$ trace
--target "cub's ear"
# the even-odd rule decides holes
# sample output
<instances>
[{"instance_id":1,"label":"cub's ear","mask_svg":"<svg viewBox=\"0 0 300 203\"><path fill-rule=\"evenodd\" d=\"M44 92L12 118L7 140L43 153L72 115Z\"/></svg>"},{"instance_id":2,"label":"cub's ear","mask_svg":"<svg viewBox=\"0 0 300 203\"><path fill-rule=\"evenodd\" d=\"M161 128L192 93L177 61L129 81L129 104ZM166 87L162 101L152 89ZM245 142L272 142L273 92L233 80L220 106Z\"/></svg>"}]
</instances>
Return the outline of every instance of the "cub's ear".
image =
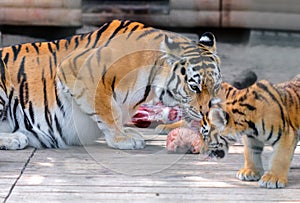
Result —
<instances>
[{"instance_id":1,"label":"cub's ear","mask_svg":"<svg viewBox=\"0 0 300 203\"><path fill-rule=\"evenodd\" d=\"M215 97L213 98L209 101L208 107L210 108L214 106L215 105L220 105L222 101L220 98Z\"/></svg>"},{"instance_id":2,"label":"cub's ear","mask_svg":"<svg viewBox=\"0 0 300 203\"><path fill-rule=\"evenodd\" d=\"M222 131L226 126L227 122L227 113L222 110L222 109L218 107L216 108L211 108L208 114L208 117L211 123L211 124L215 125L218 129Z\"/></svg>"},{"instance_id":3,"label":"cub's ear","mask_svg":"<svg viewBox=\"0 0 300 203\"><path fill-rule=\"evenodd\" d=\"M216 45L216 40L215 36L211 33L209 32L205 32L200 38L199 43L200 45L204 46L208 49L213 53L216 53L217 50Z\"/></svg>"}]
</instances>

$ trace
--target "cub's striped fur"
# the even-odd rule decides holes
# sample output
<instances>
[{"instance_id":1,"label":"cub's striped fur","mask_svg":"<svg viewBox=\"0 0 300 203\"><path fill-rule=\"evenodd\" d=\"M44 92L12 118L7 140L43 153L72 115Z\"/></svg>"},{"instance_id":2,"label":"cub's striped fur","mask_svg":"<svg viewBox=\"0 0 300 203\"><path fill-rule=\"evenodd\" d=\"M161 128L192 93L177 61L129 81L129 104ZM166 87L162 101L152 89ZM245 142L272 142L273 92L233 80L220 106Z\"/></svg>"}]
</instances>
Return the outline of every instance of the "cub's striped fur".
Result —
<instances>
[{"instance_id":1,"label":"cub's striped fur","mask_svg":"<svg viewBox=\"0 0 300 203\"><path fill-rule=\"evenodd\" d=\"M300 131L300 74L292 80L284 83L274 85L266 81L261 81L256 83L248 88L242 90L238 90L228 84L223 83L218 96L224 97L223 102L219 99L212 99L210 103L210 109L207 118L202 123L201 132L208 143L208 150L210 154L222 158L227 153L228 147L228 143L235 140L236 135L244 135L244 151L245 163L244 168L237 173L237 178L250 181L259 180L260 187L275 188L281 188L286 186L288 173L293 154L297 144ZM265 144L270 144L274 149L272 157L270 161L270 168L265 174L262 164L261 155Z\"/></svg>"},{"instance_id":2,"label":"cub's striped fur","mask_svg":"<svg viewBox=\"0 0 300 203\"><path fill-rule=\"evenodd\" d=\"M0 148L5 149L21 149L27 146L55 148L63 148L69 145L75 145L88 143L94 140L103 132L109 146L122 149L135 149L144 147L144 141L140 135L124 129L122 124L128 120L139 105L152 99L156 98L168 105L182 105L191 118L200 119L197 101L200 92L205 88L212 94L217 91L221 83L218 57L215 53L216 49L214 36L209 33L204 34L200 41L196 42L177 34L149 27L137 22L115 20L105 24L99 29L93 32L50 42L32 43L17 45L0 49L0 79L0 93L1 121Z\"/></svg>"}]
</instances>

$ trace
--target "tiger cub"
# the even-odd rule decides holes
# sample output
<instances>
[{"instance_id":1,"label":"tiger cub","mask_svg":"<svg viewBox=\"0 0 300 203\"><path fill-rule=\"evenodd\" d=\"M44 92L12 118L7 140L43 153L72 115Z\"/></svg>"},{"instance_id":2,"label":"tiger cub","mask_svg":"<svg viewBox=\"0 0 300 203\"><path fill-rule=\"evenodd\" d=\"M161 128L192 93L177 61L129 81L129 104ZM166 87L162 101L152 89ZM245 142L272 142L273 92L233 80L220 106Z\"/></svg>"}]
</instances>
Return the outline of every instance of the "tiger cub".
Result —
<instances>
[{"instance_id":1,"label":"tiger cub","mask_svg":"<svg viewBox=\"0 0 300 203\"><path fill-rule=\"evenodd\" d=\"M235 141L237 135L243 135L244 145L244 153L245 163L243 168L237 172L237 178L241 180L251 181L255 181L259 180L259 186L269 188L282 188L286 186L288 173L293 154L297 144L300 133L300 74L292 80L284 83L274 85L266 81L261 81L256 83L248 88L242 90L238 90L227 83L223 83L218 96L224 99L215 98L210 101L210 109L207 117L202 121L200 130L208 144L208 149L204 149L211 155L221 159L227 154L228 148L228 143ZM265 144L270 144L274 150L270 162L270 168L265 174L263 168L261 156Z\"/></svg>"},{"instance_id":2,"label":"tiger cub","mask_svg":"<svg viewBox=\"0 0 300 203\"><path fill-rule=\"evenodd\" d=\"M20 149L30 146L38 148L64 148L70 145L78 145L92 142L103 133L109 147L121 149L137 149L145 147L145 141L139 133L124 128L123 124L127 122L138 107L143 103L154 99L161 100L164 104L172 106L180 104L188 116L194 119L201 119L197 102L202 99L199 96L203 89L207 89L209 95L213 95L220 88L221 78L219 66L219 58L216 54L216 46L215 37L210 33L205 33L197 43L181 35L149 27L137 22L115 20L105 24L94 32L73 36L69 38L48 42L30 43L0 48L0 111L1 115L0 128L0 149Z\"/></svg>"}]
</instances>

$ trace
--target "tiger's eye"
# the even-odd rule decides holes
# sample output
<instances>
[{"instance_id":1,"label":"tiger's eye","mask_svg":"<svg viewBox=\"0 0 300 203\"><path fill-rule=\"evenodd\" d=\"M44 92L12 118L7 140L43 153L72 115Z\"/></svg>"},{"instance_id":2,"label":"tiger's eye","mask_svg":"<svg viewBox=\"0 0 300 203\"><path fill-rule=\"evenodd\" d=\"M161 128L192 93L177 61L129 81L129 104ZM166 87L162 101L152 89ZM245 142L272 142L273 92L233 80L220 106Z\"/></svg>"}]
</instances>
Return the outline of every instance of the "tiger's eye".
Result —
<instances>
[{"instance_id":1,"label":"tiger's eye","mask_svg":"<svg viewBox=\"0 0 300 203\"><path fill-rule=\"evenodd\" d=\"M191 85L191 87L190 85L191 89L197 93L200 93L200 90L197 85Z\"/></svg>"}]
</instances>

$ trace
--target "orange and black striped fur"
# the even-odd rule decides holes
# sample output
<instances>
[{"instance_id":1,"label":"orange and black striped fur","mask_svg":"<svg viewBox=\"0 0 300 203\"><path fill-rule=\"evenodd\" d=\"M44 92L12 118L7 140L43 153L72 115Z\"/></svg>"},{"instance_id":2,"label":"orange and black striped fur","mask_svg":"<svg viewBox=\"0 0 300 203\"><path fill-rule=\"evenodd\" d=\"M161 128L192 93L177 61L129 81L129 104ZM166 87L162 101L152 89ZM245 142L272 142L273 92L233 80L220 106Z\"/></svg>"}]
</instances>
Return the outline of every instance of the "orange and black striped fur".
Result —
<instances>
[{"instance_id":1,"label":"orange and black striped fur","mask_svg":"<svg viewBox=\"0 0 300 203\"><path fill-rule=\"evenodd\" d=\"M300 74L293 79L287 82L274 85L266 81L260 81L245 89L239 90L223 82L219 95L225 99L212 99L210 103L210 109L207 118L202 123L201 132L208 143L208 150L210 154L222 158L227 153L228 147L228 143L236 139L236 135L244 135L244 154L245 162L244 167L237 173L237 177L241 180L255 181L259 180L260 187L275 188L281 188L286 186L289 168L298 140L300 133ZM270 168L265 174L262 164L261 155L265 144L270 144L274 149L270 163Z\"/></svg>"},{"instance_id":2,"label":"orange and black striped fur","mask_svg":"<svg viewBox=\"0 0 300 203\"><path fill-rule=\"evenodd\" d=\"M200 119L199 110L195 99L204 87L209 89L212 95L219 87L221 82L220 78L219 59L215 52L215 37L209 33L204 34L197 43L181 35L149 27L137 22L115 20L105 24L94 32L88 33L50 42L42 42L17 45L0 49L0 79L0 104L1 109L0 136L0 148L5 149L21 149L27 146L57 148L63 148L69 145L74 145L90 143L103 133L109 146L122 149L135 149L144 147L144 139L138 134L130 133L121 125L128 120L139 105L152 99L159 99L167 105L181 105L191 118Z\"/></svg>"}]
</instances>

